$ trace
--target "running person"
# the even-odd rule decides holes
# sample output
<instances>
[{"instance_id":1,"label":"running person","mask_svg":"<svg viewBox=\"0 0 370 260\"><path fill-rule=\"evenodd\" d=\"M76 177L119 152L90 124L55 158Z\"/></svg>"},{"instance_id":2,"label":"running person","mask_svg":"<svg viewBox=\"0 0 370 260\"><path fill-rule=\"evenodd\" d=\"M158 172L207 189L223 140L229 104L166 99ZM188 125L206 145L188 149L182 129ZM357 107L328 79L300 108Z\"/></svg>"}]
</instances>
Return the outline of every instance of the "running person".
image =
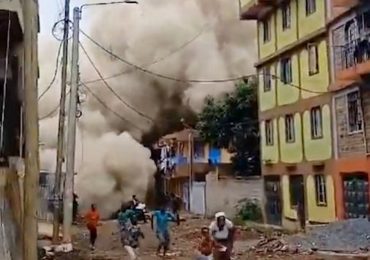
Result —
<instances>
[{"instance_id":1,"label":"running person","mask_svg":"<svg viewBox=\"0 0 370 260\"><path fill-rule=\"evenodd\" d=\"M153 212L152 219L151 217L151 222L152 230L154 227L154 219L156 223L156 227L155 230L158 241L159 239L159 244L157 250L157 255L160 255L160 253L163 247L163 256L165 256L169 248L170 242L169 222L171 221L176 222L176 217L171 213L167 211L166 211L164 207L163 207L158 211Z\"/></svg>"},{"instance_id":2,"label":"running person","mask_svg":"<svg viewBox=\"0 0 370 260\"><path fill-rule=\"evenodd\" d=\"M96 208L95 204L91 204L91 208L89 212L86 214L85 219L87 223L87 227L89 231L90 235L90 244L91 250L94 250L95 248L95 244L97 237L97 227L99 224L100 219L100 215L97 209Z\"/></svg>"}]
</instances>

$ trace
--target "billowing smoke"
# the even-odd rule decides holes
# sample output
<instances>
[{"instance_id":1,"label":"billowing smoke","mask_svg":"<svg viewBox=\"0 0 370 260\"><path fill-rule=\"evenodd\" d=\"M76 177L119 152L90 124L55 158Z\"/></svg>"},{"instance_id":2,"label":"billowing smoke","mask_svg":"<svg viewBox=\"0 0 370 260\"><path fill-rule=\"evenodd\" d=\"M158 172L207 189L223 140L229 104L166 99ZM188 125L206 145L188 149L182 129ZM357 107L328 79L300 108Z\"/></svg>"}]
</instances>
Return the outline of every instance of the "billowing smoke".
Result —
<instances>
[{"instance_id":1,"label":"billowing smoke","mask_svg":"<svg viewBox=\"0 0 370 260\"><path fill-rule=\"evenodd\" d=\"M85 87L81 89L88 97L81 107L83 114L78 123L76 163L77 174L75 188L84 203L97 202L106 214L118 208L123 199L127 199L134 193L143 199L153 179L155 165L150 159L150 151L140 143L149 144L165 134L181 128L180 118L184 118L191 124L195 119L195 115L202 107L204 98L208 95L219 96L232 89L235 82L213 83L192 83L188 80L214 80L232 78L253 73L253 64L255 57L254 25L239 21L239 4L237 0L166 0L146 1L142 0L139 5L120 5L98 8L84 11L82 18L89 20L88 28L81 28L95 40L107 49L128 61L149 70L178 80L171 80L146 73L129 66L90 42L81 34L81 41L103 76L109 78L106 83L137 111L132 110L113 94L102 81L88 83L100 78L81 50L80 59L81 81L86 83L90 90L110 108L103 106ZM55 156L57 121L55 113L40 123L42 147L41 156L42 167L51 171L55 171ZM58 47L45 46L42 40L39 48L44 49L50 47L50 51L40 53L41 74L40 93L45 89L52 73L54 65L49 53L56 53ZM41 101L39 108L41 117L48 114L57 104L60 89L58 81L55 86ZM110 77L124 71L120 76Z\"/></svg>"}]
</instances>

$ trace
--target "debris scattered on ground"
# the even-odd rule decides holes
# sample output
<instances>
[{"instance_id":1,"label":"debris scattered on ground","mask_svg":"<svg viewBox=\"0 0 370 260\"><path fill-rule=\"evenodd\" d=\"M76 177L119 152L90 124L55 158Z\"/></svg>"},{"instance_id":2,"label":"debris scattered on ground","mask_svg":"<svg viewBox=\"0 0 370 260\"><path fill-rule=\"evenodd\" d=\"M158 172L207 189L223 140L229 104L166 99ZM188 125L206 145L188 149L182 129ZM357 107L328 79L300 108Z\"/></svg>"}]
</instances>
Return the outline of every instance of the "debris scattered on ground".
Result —
<instances>
[{"instance_id":1,"label":"debris scattered on ground","mask_svg":"<svg viewBox=\"0 0 370 260\"><path fill-rule=\"evenodd\" d=\"M303 251L311 250L316 251L330 251L340 253L358 253L370 251L370 222L366 219L349 219L351 220L340 221L329 224L325 226L314 227L304 235L299 235L291 236L288 241L291 244L295 245Z\"/></svg>"}]
</instances>

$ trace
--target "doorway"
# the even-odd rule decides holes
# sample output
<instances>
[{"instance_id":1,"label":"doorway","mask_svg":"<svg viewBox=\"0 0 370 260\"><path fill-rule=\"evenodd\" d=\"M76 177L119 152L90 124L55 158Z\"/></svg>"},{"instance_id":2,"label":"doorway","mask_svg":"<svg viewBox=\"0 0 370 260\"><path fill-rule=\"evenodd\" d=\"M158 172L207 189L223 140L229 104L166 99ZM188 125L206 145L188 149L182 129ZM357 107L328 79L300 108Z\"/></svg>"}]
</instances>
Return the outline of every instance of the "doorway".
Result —
<instances>
[{"instance_id":1,"label":"doorway","mask_svg":"<svg viewBox=\"0 0 370 260\"><path fill-rule=\"evenodd\" d=\"M281 193L280 176L265 176L264 186L265 190L265 197L266 201L265 205L266 219L267 223L273 225L279 225L279 227L282 223L282 210Z\"/></svg>"},{"instance_id":2,"label":"doorway","mask_svg":"<svg viewBox=\"0 0 370 260\"><path fill-rule=\"evenodd\" d=\"M301 228L305 230L306 216L305 194L304 182L304 178L303 175L290 175L289 177L290 191L290 197L291 207L296 208L298 220Z\"/></svg>"}]
</instances>

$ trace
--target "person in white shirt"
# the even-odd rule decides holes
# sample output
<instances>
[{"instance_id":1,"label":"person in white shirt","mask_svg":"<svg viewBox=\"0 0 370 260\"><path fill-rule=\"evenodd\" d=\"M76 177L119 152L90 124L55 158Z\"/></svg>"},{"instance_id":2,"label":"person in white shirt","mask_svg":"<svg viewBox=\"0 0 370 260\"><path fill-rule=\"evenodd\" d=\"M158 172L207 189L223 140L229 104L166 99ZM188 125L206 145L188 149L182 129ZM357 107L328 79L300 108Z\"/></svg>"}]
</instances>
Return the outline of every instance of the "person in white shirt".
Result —
<instances>
[{"instance_id":1,"label":"person in white shirt","mask_svg":"<svg viewBox=\"0 0 370 260\"><path fill-rule=\"evenodd\" d=\"M234 226L232 222L226 218L225 212L219 212L215 214L215 220L211 223L209 228L211 236L214 241L215 245L213 252L213 260L230 260L233 246L234 234Z\"/></svg>"}]
</instances>

